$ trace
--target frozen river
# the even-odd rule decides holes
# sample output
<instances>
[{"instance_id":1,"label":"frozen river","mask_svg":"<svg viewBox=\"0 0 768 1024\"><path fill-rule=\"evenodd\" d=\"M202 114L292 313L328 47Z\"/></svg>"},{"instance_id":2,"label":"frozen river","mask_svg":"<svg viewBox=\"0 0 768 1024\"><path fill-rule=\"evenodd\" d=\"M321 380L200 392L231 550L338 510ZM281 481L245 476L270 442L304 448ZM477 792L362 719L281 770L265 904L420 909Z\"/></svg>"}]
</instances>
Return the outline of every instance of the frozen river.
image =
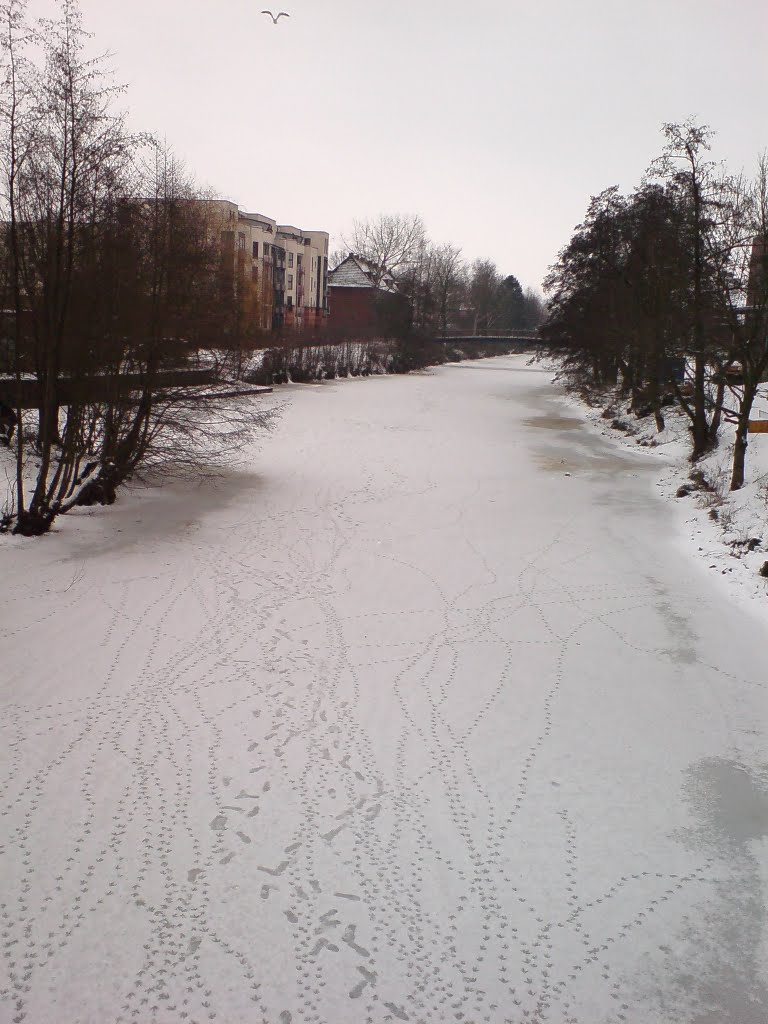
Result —
<instances>
[{"instance_id":1,"label":"frozen river","mask_svg":"<svg viewBox=\"0 0 768 1024\"><path fill-rule=\"evenodd\" d=\"M415 375L289 388L269 400L286 404L280 426L242 471L202 487L137 491L112 509L68 520L54 537L0 545L4 599L1 627L0 1023L59 1024L122 1022L380 1024L387 1021L535 1024L767 1024L768 1012L768 639L762 622L729 602L682 546L669 510L654 492L655 457L613 449L558 402L549 375L514 356Z\"/></svg>"}]
</instances>

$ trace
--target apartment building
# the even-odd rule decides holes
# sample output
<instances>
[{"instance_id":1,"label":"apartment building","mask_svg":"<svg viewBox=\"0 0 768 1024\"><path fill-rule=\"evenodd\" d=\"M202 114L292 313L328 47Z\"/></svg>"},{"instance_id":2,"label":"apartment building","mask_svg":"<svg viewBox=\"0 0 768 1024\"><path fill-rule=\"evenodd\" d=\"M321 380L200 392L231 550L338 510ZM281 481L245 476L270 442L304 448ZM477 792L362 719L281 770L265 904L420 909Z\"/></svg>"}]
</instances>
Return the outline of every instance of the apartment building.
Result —
<instances>
[{"instance_id":1,"label":"apartment building","mask_svg":"<svg viewBox=\"0 0 768 1024\"><path fill-rule=\"evenodd\" d=\"M212 230L220 232L223 264L227 270L231 267L234 287L241 299L240 308L254 329L261 332L288 327L295 329L312 328L324 322L327 315L328 263L329 233L322 231L306 231L291 225L280 225L273 219L257 213L245 213L235 203L225 200L213 200L206 204L212 223Z\"/></svg>"}]
</instances>

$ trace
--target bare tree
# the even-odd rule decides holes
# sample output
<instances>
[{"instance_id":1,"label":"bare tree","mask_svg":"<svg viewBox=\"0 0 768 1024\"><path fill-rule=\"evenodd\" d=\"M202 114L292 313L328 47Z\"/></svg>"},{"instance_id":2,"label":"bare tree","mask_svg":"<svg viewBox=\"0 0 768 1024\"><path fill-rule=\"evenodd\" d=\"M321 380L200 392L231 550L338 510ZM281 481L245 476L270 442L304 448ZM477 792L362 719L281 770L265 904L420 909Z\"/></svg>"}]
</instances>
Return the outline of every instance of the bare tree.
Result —
<instances>
[{"instance_id":1,"label":"bare tree","mask_svg":"<svg viewBox=\"0 0 768 1024\"><path fill-rule=\"evenodd\" d=\"M84 348L72 306L78 273L87 269L99 233L124 186L136 142L125 130L124 115L114 110L114 100L120 89L112 84L102 58L89 59L84 55L86 36L75 0L61 0L58 20L40 20L34 34L45 64L40 70L27 65L25 84L30 96L30 116L26 124L27 157L17 169L13 190L17 235L17 259L20 282L32 327L29 357L40 386L38 441L40 468L29 504L18 502L18 530L33 533L46 530L77 477L78 453L90 432L80 407L70 402L63 425L60 421L60 387L63 374L70 378L83 366Z\"/></svg>"},{"instance_id":2,"label":"bare tree","mask_svg":"<svg viewBox=\"0 0 768 1024\"><path fill-rule=\"evenodd\" d=\"M120 198L113 218L118 230L100 242L100 269L97 292L105 297L101 318L92 316L96 323L99 375L109 382L109 400L88 408L97 425L87 448L95 457L95 474L76 501L83 503L115 501L116 489L149 457L162 426L169 420L168 398L158 384L161 371L184 360L187 347L208 338L208 309L221 310L229 315L233 302L219 302L220 249L198 207L192 180L165 145L157 145L136 184L140 195Z\"/></svg>"},{"instance_id":3,"label":"bare tree","mask_svg":"<svg viewBox=\"0 0 768 1024\"><path fill-rule=\"evenodd\" d=\"M426 231L423 221L417 214L383 214L374 219L354 222L351 235L343 241L350 251L367 259L374 268L374 284L377 288L387 272L396 277L417 264L424 253L427 244Z\"/></svg>"},{"instance_id":4,"label":"bare tree","mask_svg":"<svg viewBox=\"0 0 768 1024\"><path fill-rule=\"evenodd\" d=\"M694 390L692 408L684 405L691 419L693 441L692 460L699 459L715 442L722 409L723 387L721 380L716 401L712 402L708 393L708 370L713 354L719 356L719 340L713 330L715 301L714 296L712 255L720 249L717 237L717 212L720 205L723 179L712 162L706 159L714 133L709 127L690 120L681 124L667 123L662 127L667 143L661 157L652 164L650 173L667 182L684 212L690 253L689 276L685 305L690 321L688 348L694 363Z\"/></svg>"},{"instance_id":5,"label":"bare tree","mask_svg":"<svg viewBox=\"0 0 768 1024\"><path fill-rule=\"evenodd\" d=\"M486 332L493 326L498 308L498 304L502 279L494 262L490 260L476 259L470 268L469 289L470 302L474 311L474 334Z\"/></svg>"},{"instance_id":6,"label":"bare tree","mask_svg":"<svg viewBox=\"0 0 768 1024\"><path fill-rule=\"evenodd\" d=\"M336 248L331 251L328 260L328 267L329 271L336 269L349 255L348 249L343 248Z\"/></svg>"},{"instance_id":7,"label":"bare tree","mask_svg":"<svg viewBox=\"0 0 768 1024\"><path fill-rule=\"evenodd\" d=\"M3 29L2 43L3 77L0 93L0 124L1 140L0 157L2 169L2 202L7 221L7 236L4 240L5 269L10 301L4 302L4 308L13 310L13 365L16 384L16 406L13 425L18 429L15 490L18 502L24 506L24 447L22 441L24 429L23 411L20 397L22 365L21 361L22 297L19 251L19 229L16 192L19 173L23 167L34 139L30 126L31 91L29 87L30 73L24 53L25 44L29 41L29 33L26 23L26 0L8 0L0 6Z\"/></svg>"},{"instance_id":8,"label":"bare tree","mask_svg":"<svg viewBox=\"0 0 768 1024\"><path fill-rule=\"evenodd\" d=\"M410 308L410 321L412 328L421 333L429 330L434 316L434 300L432 274L434 251L424 238L419 245L415 246L408 264L401 267L396 276L397 284L400 294L406 298Z\"/></svg>"},{"instance_id":9,"label":"bare tree","mask_svg":"<svg viewBox=\"0 0 768 1024\"><path fill-rule=\"evenodd\" d=\"M536 330L544 321L546 317L546 304L544 299L540 292L533 288L529 287L524 290L523 299L523 315L526 329Z\"/></svg>"},{"instance_id":10,"label":"bare tree","mask_svg":"<svg viewBox=\"0 0 768 1024\"><path fill-rule=\"evenodd\" d=\"M454 245L448 243L431 248L430 273L437 316L438 331L445 337L448 333L451 317L457 313L466 292L466 274L461 249Z\"/></svg>"},{"instance_id":11,"label":"bare tree","mask_svg":"<svg viewBox=\"0 0 768 1024\"><path fill-rule=\"evenodd\" d=\"M756 178L751 181L742 177L731 179L720 207L720 249L714 262L717 272L718 294L722 303L722 317L731 332L729 359L738 362L737 383L729 388L736 401L736 428L730 488L738 491L744 484L750 418L759 387L768 374L768 155L764 154L759 159Z\"/></svg>"}]
</instances>

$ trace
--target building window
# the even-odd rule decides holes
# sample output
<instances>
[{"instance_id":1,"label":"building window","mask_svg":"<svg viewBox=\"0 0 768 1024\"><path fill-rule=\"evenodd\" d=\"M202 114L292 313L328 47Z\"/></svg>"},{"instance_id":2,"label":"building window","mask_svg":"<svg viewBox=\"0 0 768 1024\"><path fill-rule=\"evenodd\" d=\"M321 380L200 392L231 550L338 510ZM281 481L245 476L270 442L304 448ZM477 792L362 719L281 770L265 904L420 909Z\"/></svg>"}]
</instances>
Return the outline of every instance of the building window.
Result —
<instances>
[{"instance_id":1,"label":"building window","mask_svg":"<svg viewBox=\"0 0 768 1024\"><path fill-rule=\"evenodd\" d=\"M293 287L293 274L288 274L287 277L287 285L288 289L292 289Z\"/></svg>"},{"instance_id":2,"label":"building window","mask_svg":"<svg viewBox=\"0 0 768 1024\"><path fill-rule=\"evenodd\" d=\"M252 243L253 247L253 251L252 255L254 259L258 258L258 243L259 242L255 241Z\"/></svg>"},{"instance_id":3,"label":"building window","mask_svg":"<svg viewBox=\"0 0 768 1024\"><path fill-rule=\"evenodd\" d=\"M270 243L263 243L263 255L264 259L268 259L270 255Z\"/></svg>"},{"instance_id":4,"label":"building window","mask_svg":"<svg viewBox=\"0 0 768 1024\"><path fill-rule=\"evenodd\" d=\"M289 251L288 256L288 267L293 267L294 265L294 253Z\"/></svg>"},{"instance_id":5,"label":"building window","mask_svg":"<svg viewBox=\"0 0 768 1024\"><path fill-rule=\"evenodd\" d=\"M291 296L289 295L286 300L288 309L292 309L293 305L293 300Z\"/></svg>"},{"instance_id":6,"label":"building window","mask_svg":"<svg viewBox=\"0 0 768 1024\"><path fill-rule=\"evenodd\" d=\"M238 250L243 251L245 250L245 245L246 241L244 232L238 232Z\"/></svg>"}]
</instances>

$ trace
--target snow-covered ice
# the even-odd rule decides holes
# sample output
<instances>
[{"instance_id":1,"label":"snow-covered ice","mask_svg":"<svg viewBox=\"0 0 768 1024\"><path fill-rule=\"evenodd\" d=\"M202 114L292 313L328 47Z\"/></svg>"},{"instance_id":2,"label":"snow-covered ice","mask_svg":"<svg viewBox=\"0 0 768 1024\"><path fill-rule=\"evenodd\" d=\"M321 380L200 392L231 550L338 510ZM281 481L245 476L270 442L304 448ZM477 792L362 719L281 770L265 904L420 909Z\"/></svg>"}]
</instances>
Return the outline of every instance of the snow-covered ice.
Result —
<instances>
[{"instance_id":1,"label":"snow-covered ice","mask_svg":"<svg viewBox=\"0 0 768 1024\"><path fill-rule=\"evenodd\" d=\"M37 542L2 539L2 789L0 852L0 1022L256 1022L260 1024L382 1024L386 1021L597 1024L764 1024L768 1019L768 642L761 610L735 604L692 559L674 513L654 489L659 457L620 449L564 408L546 374L517 356L414 374L289 388L262 401L286 403L280 426L245 469L205 485L136 490L115 506L62 519L56 533Z\"/></svg>"}]
</instances>

